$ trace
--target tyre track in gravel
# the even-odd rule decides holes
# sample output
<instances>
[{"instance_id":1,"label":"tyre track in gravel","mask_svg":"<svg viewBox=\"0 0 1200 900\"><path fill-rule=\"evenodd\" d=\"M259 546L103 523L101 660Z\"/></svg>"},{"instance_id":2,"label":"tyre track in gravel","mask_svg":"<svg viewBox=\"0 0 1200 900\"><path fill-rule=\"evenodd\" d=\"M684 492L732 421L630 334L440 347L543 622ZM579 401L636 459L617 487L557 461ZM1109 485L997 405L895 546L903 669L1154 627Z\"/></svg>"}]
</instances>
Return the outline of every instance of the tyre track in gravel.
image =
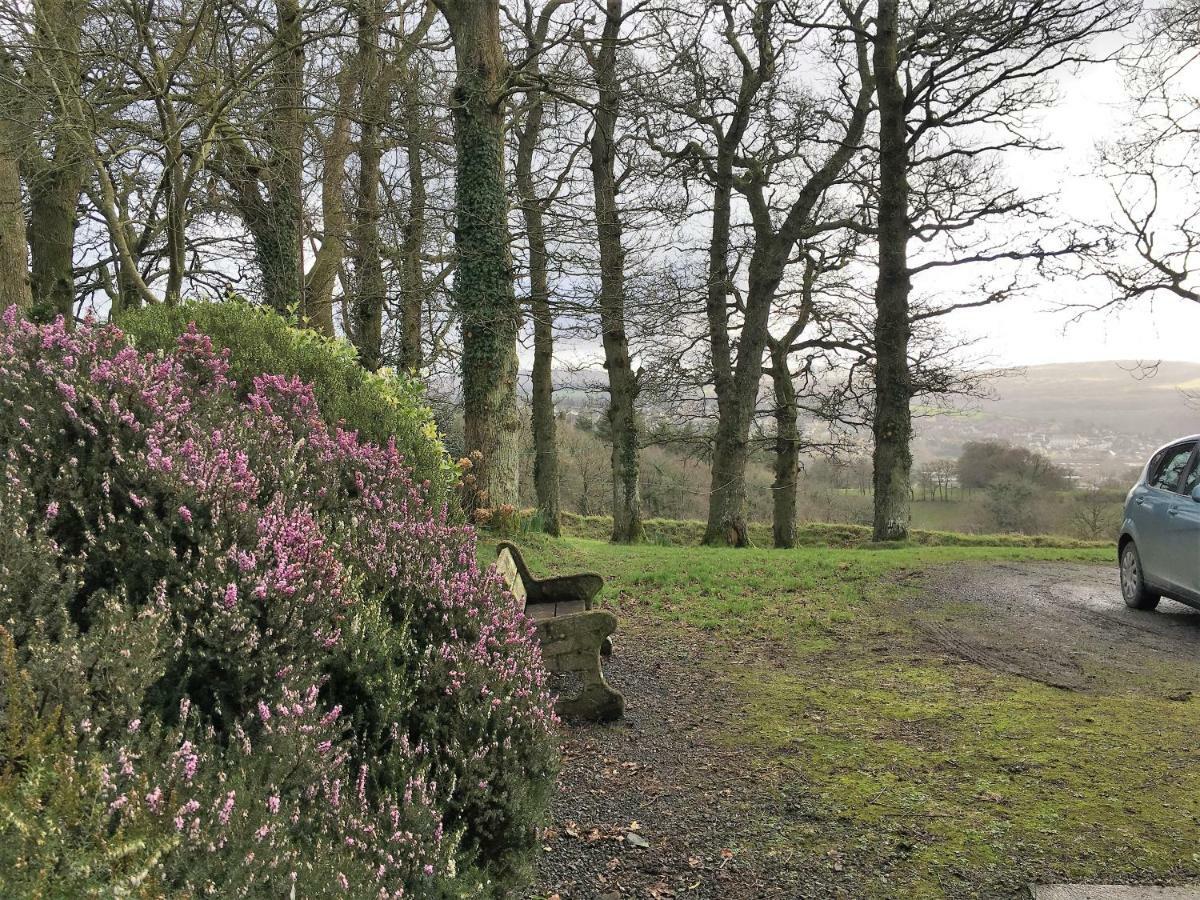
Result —
<instances>
[{"instance_id":1,"label":"tyre track in gravel","mask_svg":"<svg viewBox=\"0 0 1200 900\"><path fill-rule=\"evenodd\" d=\"M1069 690L1147 689L1169 693L1200 689L1200 611L1165 599L1154 612L1131 610L1123 604L1116 567L1055 563L1006 563L962 566L930 572L921 582L922 592L908 601L907 616L912 625L939 649L982 666ZM1147 674L1163 678L1147 684Z\"/></svg>"}]
</instances>

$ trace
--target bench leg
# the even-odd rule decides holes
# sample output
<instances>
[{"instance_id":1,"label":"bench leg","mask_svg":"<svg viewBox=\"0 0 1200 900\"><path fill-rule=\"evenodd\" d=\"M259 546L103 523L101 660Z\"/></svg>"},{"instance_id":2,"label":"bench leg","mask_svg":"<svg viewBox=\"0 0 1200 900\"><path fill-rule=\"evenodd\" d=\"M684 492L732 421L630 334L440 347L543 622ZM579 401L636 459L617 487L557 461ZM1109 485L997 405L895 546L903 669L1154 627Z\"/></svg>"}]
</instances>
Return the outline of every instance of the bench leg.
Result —
<instances>
[{"instance_id":1,"label":"bench leg","mask_svg":"<svg viewBox=\"0 0 1200 900\"><path fill-rule=\"evenodd\" d=\"M618 719L624 714L624 697L608 684L603 675L600 658L602 645L616 628L616 617L606 611L589 611L537 622L545 664L551 673L577 677L583 685L576 695L559 699L556 709L564 717L606 722Z\"/></svg>"},{"instance_id":2,"label":"bench leg","mask_svg":"<svg viewBox=\"0 0 1200 900\"><path fill-rule=\"evenodd\" d=\"M556 710L561 717L601 722L611 722L622 718L624 711L624 696L610 686L602 677L598 680L588 683L575 697L560 699L556 705Z\"/></svg>"}]
</instances>

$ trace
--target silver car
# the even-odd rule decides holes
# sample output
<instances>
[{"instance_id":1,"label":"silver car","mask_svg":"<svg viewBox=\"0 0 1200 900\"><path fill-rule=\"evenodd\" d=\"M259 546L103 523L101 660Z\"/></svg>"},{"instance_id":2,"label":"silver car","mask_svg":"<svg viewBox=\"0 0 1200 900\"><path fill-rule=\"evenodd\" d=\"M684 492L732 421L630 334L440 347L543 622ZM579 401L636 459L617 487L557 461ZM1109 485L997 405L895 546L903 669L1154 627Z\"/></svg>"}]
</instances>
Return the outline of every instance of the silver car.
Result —
<instances>
[{"instance_id":1,"label":"silver car","mask_svg":"<svg viewBox=\"0 0 1200 900\"><path fill-rule=\"evenodd\" d=\"M1163 596L1200 608L1200 450L1200 435L1172 441L1154 454L1127 498L1118 549L1122 592L1126 605L1136 609L1153 610Z\"/></svg>"}]
</instances>

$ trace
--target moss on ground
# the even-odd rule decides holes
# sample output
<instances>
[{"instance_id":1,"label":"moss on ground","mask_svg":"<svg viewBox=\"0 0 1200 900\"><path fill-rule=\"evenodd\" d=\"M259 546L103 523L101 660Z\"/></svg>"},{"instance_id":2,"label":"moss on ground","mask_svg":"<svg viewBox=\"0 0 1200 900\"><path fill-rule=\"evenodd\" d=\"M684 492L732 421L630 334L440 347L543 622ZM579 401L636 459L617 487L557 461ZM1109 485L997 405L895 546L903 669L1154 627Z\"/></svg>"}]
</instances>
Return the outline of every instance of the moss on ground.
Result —
<instances>
[{"instance_id":1,"label":"moss on ground","mask_svg":"<svg viewBox=\"0 0 1200 900\"><path fill-rule=\"evenodd\" d=\"M577 537L554 541L534 536L525 541L534 567L543 571L591 568L611 578L603 598L623 611L633 632L642 627L708 631L715 637L708 676L728 680L737 721L716 740L745 751L746 762L779 799L772 807L748 809L742 853L847 879L848 895L870 897L1014 896L1030 880L1177 881L1200 877L1200 701L1175 702L1143 683L1161 673L1144 672L1100 693L1065 691L944 656L928 647L902 616L888 612L922 591L917 573L932 567L1002 560L1112 563L1111 547L921 546L874 550L810 547L790 551L616 546ZM970 616L969 603L940 606L940 616Z\"/></svg>"}]
</instances>

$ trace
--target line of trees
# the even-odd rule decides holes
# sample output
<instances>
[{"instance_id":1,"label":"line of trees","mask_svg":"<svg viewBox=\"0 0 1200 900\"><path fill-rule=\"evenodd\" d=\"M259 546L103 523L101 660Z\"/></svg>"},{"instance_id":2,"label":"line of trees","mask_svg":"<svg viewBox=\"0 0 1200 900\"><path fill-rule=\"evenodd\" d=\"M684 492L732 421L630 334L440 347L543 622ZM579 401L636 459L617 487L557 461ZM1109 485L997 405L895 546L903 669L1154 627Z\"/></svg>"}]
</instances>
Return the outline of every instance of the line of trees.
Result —
<instances>
[{"instance_id":1,"label":"line of trees","mask_svg":"<svg viewBox=\"0 0 1200 900\"><path fill-rule=\"evenodd\" d=\"M908 533L913 399L970 390L939 323L954 310L1002 302L1060 262L1095 253L1099 243L1056 219L1051 198L1028 194L1005 178L1005 154L1050 150L1032 123L1052 103L1054 78L1103 59L1141 15L1138 0L254 0L0 0L0 299L39 319L181 301L246 293L322 334L346 336L368 368L391 365L427 378L431 390L461 392L464 454L475 454L479 506L517 504L523 430L519 345L531 343L530 415L537 505L546 530L558 533L561 503L553 373L594 358L605 368L614 541L641 539L644 405L670 410L672 439L692 440L711 464L706 543L747 544L747 464L760 447L774 453L774 542L794 541L797 474L803 452L839 447L854 428L873 431L874 535L886 541ZM924 286L928 275L951 268L979 272L975 290L946 300Z\"/></svg>"}]
</instances>

